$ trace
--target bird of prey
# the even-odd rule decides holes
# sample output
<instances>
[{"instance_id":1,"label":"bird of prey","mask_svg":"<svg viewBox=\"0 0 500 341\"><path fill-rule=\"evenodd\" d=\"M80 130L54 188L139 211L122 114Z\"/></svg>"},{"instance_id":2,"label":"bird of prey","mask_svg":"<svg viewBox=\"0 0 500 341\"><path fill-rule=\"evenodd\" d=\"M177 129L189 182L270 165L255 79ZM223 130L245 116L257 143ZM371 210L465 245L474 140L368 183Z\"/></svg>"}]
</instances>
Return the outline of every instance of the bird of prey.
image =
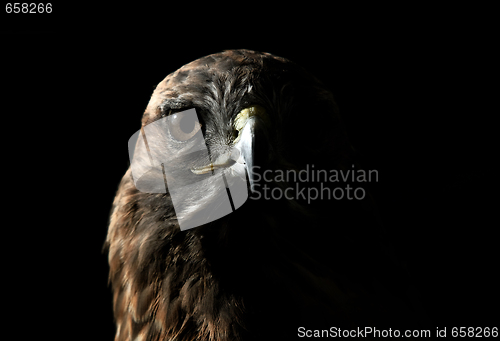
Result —
<instances>
[{"instance_id":1,"label":"bird of prey","mask_svg":"<svg viewBox=\"0 0 500 341\"><path fill-rule=\"evenodd\" d=\"M312 166L317 170L351 170L358 166L331 92L316 78L290 60L270 54L247 50L229 50L200 58L171 73L157 86L143 115L141 132L165 118L171 118L163 143L174 157L155 171L160 178L171 170L165 190L141 191L130 167L121 180L112 208L105 247L108 252L116 330L115 340L288 340L300 337L300 331L327 330L374 326L395 328L409 323L414 318L407 292L409 280L406 270L393 255L381 229L369 195L360 200L326 198L311 200L301 197L253 198L259 180L277 170L298 172ZM239 176L246 181L249 198L233 212L189 229L180 229L180 220L204 209L206 203L219 200L214 183L223 177L227 181ZM187 177L205 179L184 194L185 206L174 205L171 185L182 180L174 170L184 170ZM196 160L187 160L174 154L190 143L194 136L202 136L208 155ZM296 186L291 179L267 178L266 185L276 193ZM311 181L299 183L304 188L333 189L339 183ZM196 121L184 122L176 115L195 109Z\"/></svg>"}]
</instances>

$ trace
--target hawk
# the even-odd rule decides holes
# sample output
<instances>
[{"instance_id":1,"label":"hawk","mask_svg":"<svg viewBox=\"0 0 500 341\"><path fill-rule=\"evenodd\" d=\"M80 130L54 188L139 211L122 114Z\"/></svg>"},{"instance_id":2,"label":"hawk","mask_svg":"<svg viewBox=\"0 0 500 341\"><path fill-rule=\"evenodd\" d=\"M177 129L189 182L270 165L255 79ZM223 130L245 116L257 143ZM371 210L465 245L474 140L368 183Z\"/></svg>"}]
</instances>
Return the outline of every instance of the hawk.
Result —
<instances>
[{"instance_id":1,"label":"hawk","mask_svg":"<svg viewBox=\"0 0 500 341\"><path fill-rule=\"evenodd\" d=\"M410 322L413 317L407 293L409 280L406 270L392 254L381 229L369 195L360 200L341 199L306 200L302 197L256 198L251 195L241 207L220 218L186 230L180 230L179 214L188 216L214 198L210 183L181 210L174 207L171 192L149 193L138 190L130 167L121 180L112 208L105 247L108 252L116 330L115 340L239 340L292 339L300 336L297 330L324 330L388 325L394 327ZM206 176L215 170L228 171L245 165L249 193L253 193L258 179L277 171L300 171L312 166L317 170L351 170L358 167L332 95L319 80L291 61L271 54L247 50L230 50L200 58L171 73L156 87L142 118L142 129L166 117L173 119L170 136L180 147L197 134L202 134L210 157L195 164L179 162L163 165L191 170L190 177ZM267 177L266 185L276 193L295 186L292 181ZM199 121L184 123L174 115L195 108ZM339 183L311 181L300 184L301 188L335 188Z\"/></svg>"}]
</instances>

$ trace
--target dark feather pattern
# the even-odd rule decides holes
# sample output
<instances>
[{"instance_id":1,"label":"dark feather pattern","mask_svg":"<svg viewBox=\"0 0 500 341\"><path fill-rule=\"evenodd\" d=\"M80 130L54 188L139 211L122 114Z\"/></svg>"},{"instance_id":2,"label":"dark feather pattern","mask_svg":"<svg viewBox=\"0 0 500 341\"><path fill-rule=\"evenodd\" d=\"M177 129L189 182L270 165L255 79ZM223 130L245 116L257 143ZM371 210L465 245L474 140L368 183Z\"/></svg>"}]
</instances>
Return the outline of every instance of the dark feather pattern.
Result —
<instances>
[{"instance_id":1,"label":"dark feather pattern","mask_svg":"<svg viewBox=\"0 0 500 341\"><path fill-rule=\"evenodd\" d=\"M122 179L113 204L106 244L109 254L110 273L117 330L115 340L237 340L294 339L300 326L310 329L327 329L333 326L345 328L388 325L394 328L413 319L405 293L409 279L404 269L391 254L368 197L362 201L334 200L317 200L308 204L301 200L249 200L238 210L218 220L187 231L180 231L170 195L141 193L135 187L129 169ZM232 129L234 117L245 107L258 103L269 113L271 127L256 138L256 163L263 170L303 169L310 163L317 169L350 169L355 160L332 96L316 79L294 63L274 55L246 50L232 50L204 57L186 65L166 77L155 90L141 122L144 126L174 111L195 106L203 119L204 136L212 154L217 155L235 138ZM294 185L280 182L268 185L283 188Z\"/></svg>"}]
</instances>

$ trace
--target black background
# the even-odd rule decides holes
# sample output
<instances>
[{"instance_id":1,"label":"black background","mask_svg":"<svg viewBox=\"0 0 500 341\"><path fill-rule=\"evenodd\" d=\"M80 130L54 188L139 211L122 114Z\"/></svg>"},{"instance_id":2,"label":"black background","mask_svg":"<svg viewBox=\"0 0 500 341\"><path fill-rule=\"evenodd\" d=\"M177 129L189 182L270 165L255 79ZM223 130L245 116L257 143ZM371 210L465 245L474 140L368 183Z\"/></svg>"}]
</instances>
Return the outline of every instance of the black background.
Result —
<instances>
[{"instance_id":1,"label":"black background","mask_svg":"<svg viewBox=\"0 0 500 341\"><path fill-rule=\"evenodd\" d=\"M4 70L2 100L8 109L4 114L4 149L7 192L5 217L14 216L4 240L7 269L5 282L19 292L12 320L29 322L58 337L111 340L114 332L110 289L107 285L107 258L101 251L106 236L108 215L119 180L128 166L127 140L140 126L140 119L155 87L166 75L196 58L226 49L243 48L269 52L295 61L323 81L333 92L353 144L363 157L365 168L378 170L380 182L371 185L382 217L400 256L408 265L420 290L424 306L434 326L492 327L498 324L498 280L497 219L492 219L497 202L492 188L492 170L498 154L489 152L493 140L483 114L494 113L483 107L483 101L493 94L488 88L490 48L482 36L489 29L468 21L466 15L418 15L411 20L403 10L399 18L378 16L370 21L358 17L340 22L344 12L331 13L320 18L283 17L257 18L252 14L248 20L229 20L221 15L200 20L172 21L170 17L164 18L159 28L149 29L142 20L122 19L128 30L122 30L99 17L99 28L95 26L91 15L70 26L73 16L64 16L62 21L39 19L34 26L23 19L5 28L2 37ZM26 326L19 333L30 332Z\"/></svg>"}]
</instances>

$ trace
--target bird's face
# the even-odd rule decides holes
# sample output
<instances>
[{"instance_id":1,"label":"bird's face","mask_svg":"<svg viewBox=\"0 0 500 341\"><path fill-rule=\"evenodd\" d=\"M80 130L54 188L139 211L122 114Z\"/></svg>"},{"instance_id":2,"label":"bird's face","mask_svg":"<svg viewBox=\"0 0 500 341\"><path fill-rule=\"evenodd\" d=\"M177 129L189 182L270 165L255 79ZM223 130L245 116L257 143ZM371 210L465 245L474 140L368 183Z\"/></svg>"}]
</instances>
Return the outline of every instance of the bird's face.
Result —
<instances>
[{"instance_id":1,"label":"bird's face","mask_svg":"<svg viewBox=\"0 0 500 341\"><path fill-rule=\"evenodd\" d=\"M143 118L143 127L133 140L135 151L131 167L137 189L152 193L170 193L178 220L183 222L181 229L191 228L227 215L242 205L254 188L257 174L268 168L284 168L300 149L312 145L313 150L321 149L310 137L307 121L314 121L313 113L320 119L324 116L331 120L331 112L312 113L314 106L306 92L301 92L301 82L309 82L307 89L311 87L311 80L306 77L295 79L299 73L285 60L268 54L257 54L251 51L240 51L237 55L224 53L205 57L188 64L166 77L155 90ZM324 137L322 125L329 122L319 122L322 126L312 133ZM296 115L309 116L305 119Z\"/></svg>"},{"instance_id":2,"label":"bird's face","mask_svg":"<svg viewBox=\"0 0 500 341\"><path fill-rule=\"evenodd\" d=\"M182 229L198 226L226 215L238 208L246 201L254 183L254 174L256 139L259 135L259 144L270 145L264 141L272 125L267 111L252 94L253 86L251 80L257 70L255 66L244 69L235 60L222 61L226 70L221 72L220 61L216 67L196 61L185 66L167 77L157 88L146 111L142 129L131 139L134 150L131 166L137 188L143 192L158 193L169 192Z\"/></svg>"}]
</instances>

